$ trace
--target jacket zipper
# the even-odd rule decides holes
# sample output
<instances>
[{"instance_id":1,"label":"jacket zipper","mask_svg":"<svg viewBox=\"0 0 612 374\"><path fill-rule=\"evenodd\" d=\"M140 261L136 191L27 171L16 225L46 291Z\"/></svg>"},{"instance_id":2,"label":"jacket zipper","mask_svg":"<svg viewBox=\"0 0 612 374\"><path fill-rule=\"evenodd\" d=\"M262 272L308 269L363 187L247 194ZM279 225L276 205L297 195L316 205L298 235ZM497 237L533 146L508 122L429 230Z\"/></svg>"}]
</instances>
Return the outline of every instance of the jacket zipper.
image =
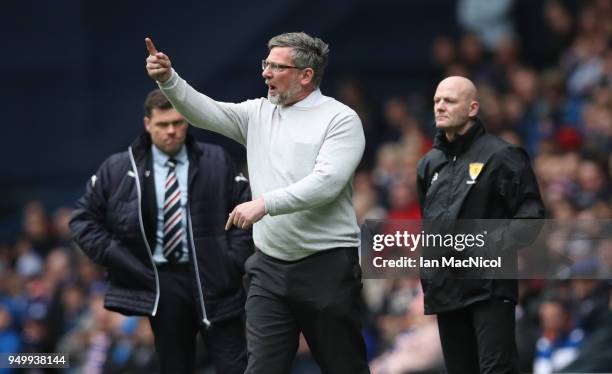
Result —
<instances>
[{"instance_id":1,"label":"jacket zipper","mask_svg":"<svg viewBox=\"0 0 612 374\"><path fill-rule=\"evenodd\" d=\"M212 323L208 319L204 301L204 297L200 277L197 258L196 254L194 241L190 208L188 203L187 210L187 216L189 230L190 246L192 252L194 269L198 286L198 293L201 305L203 316L202 322L208 330Z\"/></svg>"},{"instance_id":2,"label":"jacket zipper","mask_svg":"<svg viewBox=\"0 0 612 374\"><path fill-rule=\"evenodd\" d=\"M446 212L445 216L450 217L450 209L449 209L452 202L452 198L453 194L452 193L455 189L456 176L455 173L455 168L457 157L458 156L454 155L451 164L451 170L449 174L451 177L451 190L450 190L447 198L446 211Z\"/></svg>"},{"instance_id":3,"label":"jacket zipper","mask_svg":"<svg viewBox=\"0 0 612 374\"><path fill-rule=\"evenodd\" d=\"M156 266L153 259L151 250L145 233L143 220L142 213L142 197L139 176L135 161L133 154L132 148L130 145L129 149L129 153L130 159L135 177L137 189L138 201L138 210L139 224L141 231L142 236L151 262L152 267L154 271L156 284L156 296L154 306L150 316L155 316L157 311L160 297L160 293L159 278Z\"/></svg>"}]
</instances>

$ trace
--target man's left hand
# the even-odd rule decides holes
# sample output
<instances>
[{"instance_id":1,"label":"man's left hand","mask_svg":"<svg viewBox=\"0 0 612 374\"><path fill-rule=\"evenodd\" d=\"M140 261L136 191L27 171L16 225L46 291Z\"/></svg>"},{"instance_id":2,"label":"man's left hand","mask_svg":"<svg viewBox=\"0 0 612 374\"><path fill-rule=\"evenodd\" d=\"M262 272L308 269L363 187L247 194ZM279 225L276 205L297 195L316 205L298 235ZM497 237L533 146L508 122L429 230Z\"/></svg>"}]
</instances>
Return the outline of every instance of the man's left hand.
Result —
<instances>
[{"instance_id":1,"label":"man's left hand","mask_svg":"<svg viewBox=\"0 0 612 374\"><path fill-rule=\"evenodd\" d=\"M260 220L265 214L265 203L263 197L258 198L258 199L238 205L234 209L229 215L225 228L226 232L233 226L243 229L248 229L256 222Z\"/></svg>"}]
</instances>

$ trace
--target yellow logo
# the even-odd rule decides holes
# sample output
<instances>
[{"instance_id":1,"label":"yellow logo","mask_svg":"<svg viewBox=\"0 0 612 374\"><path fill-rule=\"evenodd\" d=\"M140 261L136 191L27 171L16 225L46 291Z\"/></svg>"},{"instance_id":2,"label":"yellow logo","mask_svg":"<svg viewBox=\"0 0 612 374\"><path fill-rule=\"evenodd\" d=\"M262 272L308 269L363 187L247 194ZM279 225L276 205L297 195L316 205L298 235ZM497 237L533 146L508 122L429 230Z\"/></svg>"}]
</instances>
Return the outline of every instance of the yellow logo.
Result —
<instances>
[{"instance_id":1,"label":"yellow logo","mask_svg":"<svg viewBox=\"0 0 612 374\"><path fill-rule=\"evenodd\" d=\"M482 170L484 165L483 163L470 163L469 166L469 175L474 182Z\"/></svg>"}]
</instances>

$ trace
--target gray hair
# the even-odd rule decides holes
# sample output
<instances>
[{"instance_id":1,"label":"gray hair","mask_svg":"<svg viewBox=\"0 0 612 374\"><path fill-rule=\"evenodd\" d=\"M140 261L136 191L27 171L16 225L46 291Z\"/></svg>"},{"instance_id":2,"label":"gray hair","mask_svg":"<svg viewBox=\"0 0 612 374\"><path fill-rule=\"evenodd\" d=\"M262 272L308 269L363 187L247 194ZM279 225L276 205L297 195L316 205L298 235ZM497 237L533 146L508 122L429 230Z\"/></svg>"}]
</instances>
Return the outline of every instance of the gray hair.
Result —
<instances>
[{"instance_id":1,"label":"gray hair","mask_svg":"<svg viewBox=\"0 0 612 374\"><path fill-rule=\"evenodd\" d=\"M286 33L275 36L268 41L268 49L271 50L276 47L288 47L292 48L292 56L293 62L297 67L304 68L309 67L313 69L314 73L312 81L316 88L320 85L324 72L328 62L329 46L319 38L315 38L303 32L293 32L291 33Z\"/></svg>"}]
</instances>

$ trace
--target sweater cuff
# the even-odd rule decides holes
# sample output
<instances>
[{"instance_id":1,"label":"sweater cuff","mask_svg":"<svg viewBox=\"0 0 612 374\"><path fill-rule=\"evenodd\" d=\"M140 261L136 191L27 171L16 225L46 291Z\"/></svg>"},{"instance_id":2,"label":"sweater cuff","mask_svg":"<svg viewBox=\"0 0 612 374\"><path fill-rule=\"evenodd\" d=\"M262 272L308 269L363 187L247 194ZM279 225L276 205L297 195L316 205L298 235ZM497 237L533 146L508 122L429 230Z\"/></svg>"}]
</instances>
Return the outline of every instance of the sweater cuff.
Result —
<instances>
[{"instance_id":1,"label":"sweater cuff","mask_svg":"<svg viewBox=\"0 0 612 374\"><path fill-rule=\"evenodd\" d=\"M271 216L277 215L276 210L276 203L275 192L270 192L268 193L264 193L263 196L265 208L265 213L270 215Z\"/></svg>"},{"instance_id":2,"label":"sweater cuff","mask_svg":"<svg viewBox=\"0 0 612 374\"><path fill-rule=\"evenodd\" d=\"M174 87L177 83L179 78L177 73L175 71L173 67L172 69L170 78L166 81L165 82L161 82L157 81L158 86L162 89L170 89Z\"/></svg>"}]
</instances>

